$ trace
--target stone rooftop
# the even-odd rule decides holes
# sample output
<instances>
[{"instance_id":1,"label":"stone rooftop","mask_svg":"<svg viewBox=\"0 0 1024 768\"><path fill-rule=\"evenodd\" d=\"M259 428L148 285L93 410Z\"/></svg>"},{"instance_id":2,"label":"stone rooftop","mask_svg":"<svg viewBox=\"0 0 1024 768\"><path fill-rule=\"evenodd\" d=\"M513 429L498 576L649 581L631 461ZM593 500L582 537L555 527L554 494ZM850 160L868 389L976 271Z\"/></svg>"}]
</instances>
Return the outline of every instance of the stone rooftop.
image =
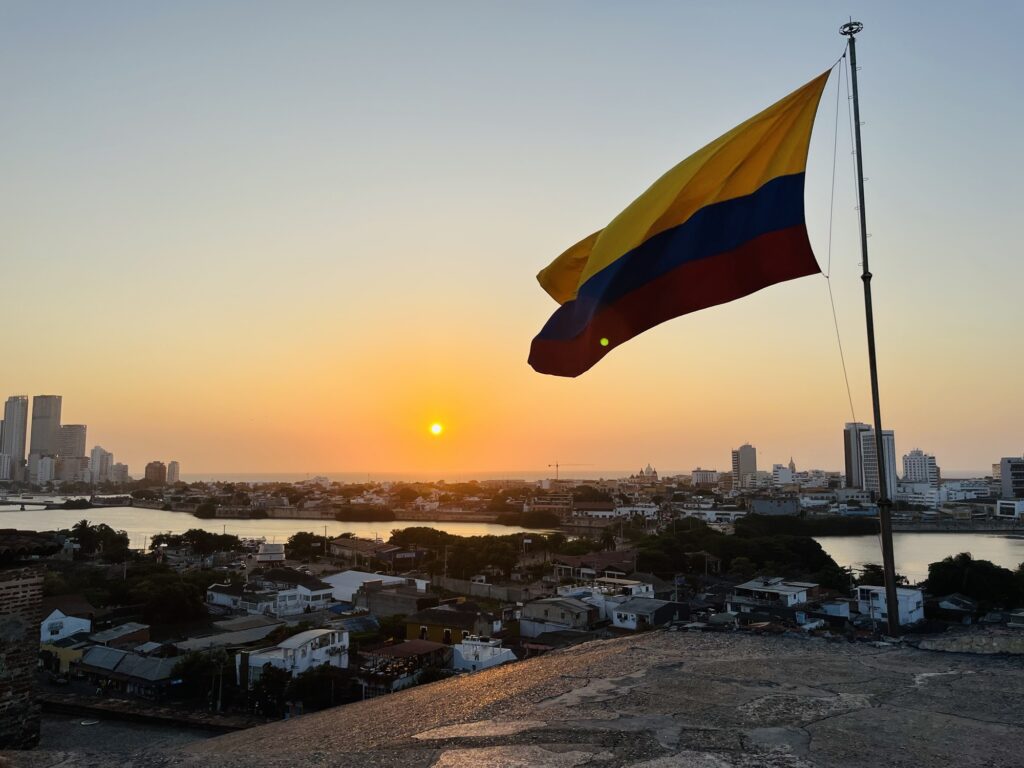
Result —
<instances>
[{"instance_id":1,"label":"stone rooftop","mask_svg":"<svg viewBox=\"0 0 1024 768\"><path fill-rule=\"evenodd\" d=\"M465 766L634 768L868 766L1005 766L1022 764L1024 669L1019 657L987 656L787 637L654 632L618 639L593 642L525 661L367 701L181 746L147 746L128 754L104 754L102 747L7 754L16 766L78 768L108 765L198 768L250 768L254 766L365 766L453 768Z\"/></svg>"}]
</instances>

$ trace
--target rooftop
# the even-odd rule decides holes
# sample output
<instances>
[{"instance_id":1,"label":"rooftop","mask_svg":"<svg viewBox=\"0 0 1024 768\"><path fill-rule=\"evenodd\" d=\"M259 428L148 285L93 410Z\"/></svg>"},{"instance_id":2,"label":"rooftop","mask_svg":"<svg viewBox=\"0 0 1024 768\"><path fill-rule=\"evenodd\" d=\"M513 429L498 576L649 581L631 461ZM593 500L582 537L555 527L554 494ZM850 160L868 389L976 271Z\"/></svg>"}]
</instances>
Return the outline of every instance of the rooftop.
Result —
<instances>
[{"instance_id":1,"label":"rooftop","mask_svg":"<svg viewBox=\"0 0 1024 768\"><path fill-rule=\"evenodd\" d=\"M282 641L278 645L279 648L288 649L296 649L322 636L332 634L333 630L325 629L314 629L302 632L292 636Z\"/></svg>"}]
</instances>

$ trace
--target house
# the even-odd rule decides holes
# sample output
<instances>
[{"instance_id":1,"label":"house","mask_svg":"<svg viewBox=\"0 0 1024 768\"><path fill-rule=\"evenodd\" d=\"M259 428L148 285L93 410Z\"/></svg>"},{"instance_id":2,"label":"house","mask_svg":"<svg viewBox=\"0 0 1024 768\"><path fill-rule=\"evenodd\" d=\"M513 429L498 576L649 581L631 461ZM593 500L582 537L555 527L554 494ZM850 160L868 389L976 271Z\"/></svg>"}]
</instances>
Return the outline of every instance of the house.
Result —
<instances>
[{"instance_id":1,"label":"house","mask_svg":"<svg viewBox=\"0 0 1024 768\"><path fill-rule=\"evenodd\" d=\"M146 642L150 640L150 626L132 621L91 634L88 638L95 644L115 648L131 648Z\"/></svg>"},{"instance_id":2,"label":"house","mask_svg":"<svg viewBox=\"0 0 1024 768\"><path fill-rule=\"evenodd\" d=\"M929 601L928 606L929 617L933 618L958 622L964 624L971 624L978 611L978 603L974 599L959 593L952 593Z\"/></svg>"},{"instance_id":3,"label":"house","mask_svg":"<svg viewBox=\"0 0 1024 768\"><path fill-rule=\"evenodd\" d=\"M497 666L518 660L510 649L502 647L502 640L488 637L469 636L453 646L453 668L457 671L466 671L470 672Z\"/></svg>"},{"instance_id":4,"label":"house","mask_svg":"<svg viewBox=\"0 0 1024 768\"><path fill-rule=\"evenodd\" d=\"M520 621L520 635L533 638L545 633L566 630L590 630L600 617L599 609L580 600L570 597L555 597L536 600L526 603L522 609Z\"/></svg>"},{"instance_id":5,"label":"house","mask_svg":"<svg viewBox=\"0 0 1024 768\"><path fill-rule=\"evenodd\" d=\"M385 562L392 562L397 554L402 551L401 547L367 539L342 537L334 540L330 543L330 551L333 556L356 564L361 563L367 563L377 560Z\"/></svg>"},{"instance_id":6,"label":"house","mask_svg":"<svg viewBox=\"0 0 1024 768\"><path fill-rule=\"evenodd\" d=\"M858 585L855 590L858 609L861 615L876 620L882 621L887 619L887 604L885 586ZM924 619L924 603L922 590L902 587L897 587L898 616L900 625L914 624Z\"/></svg>"},{"instance_id":7,"label":"house","mask_svg":"<svg viewBox=\"0 0 1024 768\"><path fill-rule=\"evenodd\" d=\"M413 639L394 645L381 647L364 653L364 660L356 674L356 681L362 688L363 699L370 698L404 689L417 683L426 669L446 669L451 665L452 649L449 645L422 639Z\"/></svg>"},{"instance_id":8,"label":"house","mask_svg":"<svg viewBox=\"0 0 1024 768\"><path fill-rule=\"evenodd\" d=\"M92 619L65 614L61 609L53 609L40 624L40 643L55 642L80 633L89 633L92 629Z\"/></svg>"},{"instance_id":9,"label":"house","mask_svg":"<svg viewBox=\"0 0 1024 768\"><path fill-rule=\"evenodd\" d=\"M55 673L64 674L70 670L72 664L81 660L86 650L95 646L88 638L86 633L82 632L56 640L48 640L40 643L40 661L43 668Z\"/></svg>"},{"instance_id":10,"label":"house","mask_svg":"<svg viewBox=\"0 0 1024 768\"><path fill-rule=\"evenodd\" d=\"M333 599L333 589L331 585L307 574L288 568L275 568L261 573L254 572L249 584L215 584L208 587L206 597L208 605L235 610L246 613L279 616L291 616L325 609Z\"/></svg>"},{"instance_id":11,"label":"house","mask_svg":"<svg viewBox=\"0 0 1024 768\"><path fill-rule=\"evenodd\" d=\"M620 578L635 570L637 554L635 549L594 552L578 556L557 554L552 558L555 578L561 580L590 581L600 576Z\"/></svg>"},{"instance_id":12,"label":"house","mask_svg":"<svg viewBox=\"0 0 1024 768\"><path fill-rule=\"evenodd\" d=\"M71 664L72 672L105 690L160 701L172 685L174 669L179 659L148 657L112 647L94 646L86 651L80 661Z\"/></svg>"},{"instance_id":13,"label":"house","mask_svg":"<svg viewBox=\"0 0 1024 768\"><path fill-rule=\"evenodd\" d=\"M334 599L341 602L354 603L355 595L364 584L371 582L377 582L383 585L390 584L405 584L407 580L403 577L380 574L356 570L348 570L322 577L323 581L331 585ZM422 588L425 592L429 586L429 582L422 580L414 580L418 589Z\"/></svg>"},{"instance_id":14,"label":"house","mask_svg":"<svg viewBox=\"0 0 1024 768\"><path fill-rule=\"evenodd\" d=\"M207 588L206 597L206 601L208 605L235 610L239 609L242 596L245 591L245 585L239 583L237 584L212 584Z\"/></svg>"},{"instance_id":15,"label":"house","mask_svg":"<svg viewBox=\"0 0 1024 768\"><path fill-rule=\"evenodd\" d=\"M649 597L633 597L616 606L611 616L613 626L623 629L638 631L662 626L674 620L685 620L689 618L690 613L688 604L661 600Z\"/></svg>"},{"instance_id":16,"label":"house","mask_svg":"<svg viewBox=\"0 0 1024 768\"><path fill-rule=\"evenodd\" d=\"M272 565L278 563L282 563L286 558L285 545L272 543L270 544L264 542L260 544L259 549L255 558L258 564Z\"/></svg>"},{"instance_id":17,"label":"house","mask_svg":"<svg viewBox=\"0 0 1024 768\"><path fill-rule=\"evenodd\" d=\"M266 665L287 671L293 678L312 668L327 665L342 669L348 669L349 634L344 631L328 629L315 629L298 633L275 646L248 653L243 652L236 655L236 678L240 685L251 687L260 677Z\"/></svg>"},{"instance_id":18,"label":"house","mask_svg":"<svg viewBox=\"0 0 1024 768\"><path fill-rule=\"evenodd\" d=\"M259 643L286 623L282 620L262 615L247 615L226 620L213 622L213 626L218 630L216 633L190 637L172 644L178 653L201 652L219 648L241 648Z\"/></svg>"},{"instance_id":19,"label":"house","mask_svg":"<svg viewBox=\"0 0 1024 768\"><path fill-rule=\"evenodd\" d=\"M391 583L385 584L380 581L364 582L355 596L355 607L366 610L378 617L396 616L397 615L406 616L439 604L439 598L426 592L426 582L421 582L425 587L420 590L415 579L407 579L405 583Z\"/></svg>"},{"instance_id":20,"label":"house","mask_svg":"<svg viewBox=\"0 0 1024 768\"><path fill-rule=\"evenodd\" d=\"M778 577L760 577L735 586L726 599L726 611L737 613L768 612L779 609L789 609L807 602L810 597L816 593L818 585L814 583L791 581Z\"/></svg>"},{"instance_id":21,"label":"house","mask_svg":"<svg viewBox=\"0 0 1024 768\"><path fill-rule=\"evenodd\" d=\"M501 620L489 613L482 611L474 602L444 604L422 610L406 617L406 637L432 641L450 645L472 635L484 635L489 636L501 631Z\"/></svg>"}]
</instances>

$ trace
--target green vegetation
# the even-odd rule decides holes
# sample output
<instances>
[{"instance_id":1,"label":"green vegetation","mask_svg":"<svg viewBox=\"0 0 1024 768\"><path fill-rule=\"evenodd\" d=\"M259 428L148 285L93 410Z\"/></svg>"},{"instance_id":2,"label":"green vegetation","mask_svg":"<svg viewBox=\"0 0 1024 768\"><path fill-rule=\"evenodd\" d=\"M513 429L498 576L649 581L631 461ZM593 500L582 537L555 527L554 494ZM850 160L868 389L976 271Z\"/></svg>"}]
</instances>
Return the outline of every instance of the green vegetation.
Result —
<instances>
[{"instance_id":1,"label":"green vegetation","mask_svg":"<svg viewBox=\"0 0 1024 768\"><path fill-rule=\"evenodd\" d=\"M428 527L411 527L403 530L393 530L389 542L399 546L419 546L427 549L430 554L422 566L432 574L444 573L447 559L447 575L467 579L488 569L497 570L504 578L510 575L523 548L523 535L461 537ZM537 536L538 544L543 541L543 537Z\"/></svg>"},{"instance_id":2,"label":"green vegetation","mask_svg":"<svg viewBox=\"0 0 1024 768\"><path fill-rule=\"evenodd\" d=\"M196 518L203 519L212 519L216 516L217 504L213 502L208 501L198 504L193 514Z\"/></svg>"},{"instance_id":3,"label":"green vegetation","mask_svg":"<svg viewBox=\"0 0 1024 768\"><path fill-rule=\"evenodd\" d=\"M342 522L365 522L394 521L396 518L393 512L389 509L384 509L372 507L354 506L347 506L340 509L335 516L336 520Z\"/></svg>"},{"instance_id":4,"label":"green vegetation","mask_svg":"<svg viewBox=\"0 0 1024 768\"><path fill-rule=\"evenodd\" d=\"M562 522L556 513L545 511L531 511L529 512L513 512L501 514L496 518L496 523L500 525L513 526L536 529L548 529L557 528Z\"/></svg>"},{"instance_id":5,"label":"green vegetation","mask_svg":"<svg viewBox=\"0 0 1024 768\"><path fill-rule=\"evenodd\" d=\"M735 524L736 534L750 536L783 535L815 537L820 536L839 536L872 535L877 534L879 530L877 521L869 518L841 517L808 518L792 516L776 516L748 515L738 519Z\"/></svg>"},{"instance_id":6,"label":"green vegetation","mask_svg":"<svg viewBox=\"0 0 1024 768\"><path fill-rule=\"evenodd\" d=\"M977 600L981 609L1017 607L1024 604L1024 562L1015 572L986 560L976 560L968 553L961 553L929 565L929 576L925 583L926 590L937 597L956 592Z\"/></svg>"},{"instance_id":7,"label":"green vegetation","mask_svg":"<svg viewBox=\"0 0 1024 768\"><path fill-rule=\"evenodd\" d=\"M82 519L69 530L60 531L71 536L81 545L78 551L79 556L86 556L98 555L107 562L121 562L125 560L128 554L129 537L125 531L116 531L105 523L91 524L88 520Z\"/></svg>"},{"instance_id":8,"label":"green vegetation","mask_svg":"<svg viewBox=\"0 0 1024 768\"><path fill-rule=\"evenodd\" d=\"M286 550L293 559L307 560L325 554L325 536L309 532L301 531L292 535L287 542Z\"/></svg>"},{"instance_id":9,"label":"green vegetation","mask_svg":"<svg viewBox=\"0 0 1024 768\"><path fill-rule=\"evenodd\" d=\"M162 533L156 534L152 537L149 548L154 550L163 545L176 549L188 547L197 555L204 556L219 552L232 551L241 547L239 536L231 534L218 534L199 529L190 529L182 534Z\"/></svg>"}]
</instances>

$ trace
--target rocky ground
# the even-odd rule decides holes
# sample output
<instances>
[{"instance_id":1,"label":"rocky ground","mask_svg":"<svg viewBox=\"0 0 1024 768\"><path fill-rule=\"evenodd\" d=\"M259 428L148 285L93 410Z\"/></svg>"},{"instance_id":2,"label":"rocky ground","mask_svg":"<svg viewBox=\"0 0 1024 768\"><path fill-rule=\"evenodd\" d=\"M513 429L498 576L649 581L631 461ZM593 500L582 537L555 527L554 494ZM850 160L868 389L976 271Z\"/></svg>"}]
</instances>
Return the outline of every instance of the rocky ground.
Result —
<instances>
[{"instance_id":1,"label":"rocky ground","mask_svg":"<svg viewBox=\"0 0 1024 768\"><path fill-rule=\"evenodd\" d=\"M904 647L838 643L786 637L658 632L616 640L598 641L524 662L417 688L391 696L201 741L156 743L115 753L99 744L6 754L18 768L79 768L114 765L130 768L251 768L255 766L521 767L676 768L852 766L1023 766L1024 709L1024 666L1019 658L945 653Z\"/></svg>"}]
</instances>

